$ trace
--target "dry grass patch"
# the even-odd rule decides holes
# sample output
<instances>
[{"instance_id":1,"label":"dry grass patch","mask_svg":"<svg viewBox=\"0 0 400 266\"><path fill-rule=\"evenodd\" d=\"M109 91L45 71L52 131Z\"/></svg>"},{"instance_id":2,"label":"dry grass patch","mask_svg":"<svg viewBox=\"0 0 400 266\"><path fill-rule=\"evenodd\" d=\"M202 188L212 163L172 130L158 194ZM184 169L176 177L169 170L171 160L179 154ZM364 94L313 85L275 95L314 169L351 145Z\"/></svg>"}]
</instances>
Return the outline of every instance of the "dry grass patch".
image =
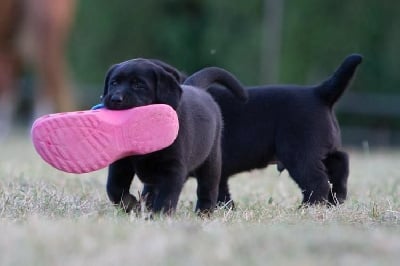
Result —
<instances>
[{"instance_id":1,"label":"dry grass patch","mask_svg":"<svg viewBox=\"0 0 400 266\"><path fill-rule=\"evenodd\" d=\"M400 151L351 151L351 175L349 181L349 199L344 205L328 208L321 206L298 208L301 198L300 191L286 173L279 175L274 167L239 175L231 180L232 193L237 205L237 210L218 209L211 219L201 219L192 212L196 196L194 179L188 182L182 194L177 213L174 217L157 217L153 220L146 219L142 216L126 215L118 211L109 203L105 191L105 170L82 175L65 174L46 165L35 153L28 139L22 136L17 136L3 144L0 156L0 247L0 265L119 265L123 264L154 265L214 265L219 264L242 265L349 265L397 265L400 258L400 201L400 171L397 165L400 158ZM132 192L140 191L140 183L135 181Z\"/></svg>"}]
</instances>

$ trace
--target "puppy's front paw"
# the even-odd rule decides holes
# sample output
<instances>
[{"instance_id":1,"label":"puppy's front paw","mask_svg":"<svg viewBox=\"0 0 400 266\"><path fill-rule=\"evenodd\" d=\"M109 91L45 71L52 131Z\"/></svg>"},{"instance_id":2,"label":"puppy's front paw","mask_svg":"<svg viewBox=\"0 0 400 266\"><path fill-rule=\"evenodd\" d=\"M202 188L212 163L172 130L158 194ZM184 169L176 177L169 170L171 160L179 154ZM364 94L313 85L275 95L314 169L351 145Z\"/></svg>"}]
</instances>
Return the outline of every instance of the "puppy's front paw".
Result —
<instances>
[{"instance_id":1,"label":"puppy's front paw","mask_svg":"<svg viewBox=\"0 0 400 266\"><path fill-rule=\"evenodd\" d=\"M207 219L211 218L213 211L214 210L205 209L207 210L201 210L197 211L198 216L203 219Z\"/></svg>"},{"instance_id":2,"label":"puppy's front paw","mask_svg":"<svg viewBox=\"0 0 400 266\"><path fill-rule=\"evenodd\" d=\"M127 213L131 213L129 212L133 211L136 213L138 213L140 209L140 204L138 200L132 195L128 193L123 195L120 204L119 202L119 207L125 211Z\"/></svg>"}]
</instances>

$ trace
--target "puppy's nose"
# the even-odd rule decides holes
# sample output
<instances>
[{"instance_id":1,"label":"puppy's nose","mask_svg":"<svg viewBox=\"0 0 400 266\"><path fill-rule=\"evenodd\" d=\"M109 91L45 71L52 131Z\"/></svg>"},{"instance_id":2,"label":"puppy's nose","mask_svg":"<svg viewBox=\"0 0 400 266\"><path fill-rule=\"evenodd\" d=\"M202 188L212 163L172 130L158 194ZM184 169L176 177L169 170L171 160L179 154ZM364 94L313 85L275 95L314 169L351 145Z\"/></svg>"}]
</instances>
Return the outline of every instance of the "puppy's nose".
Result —
<instances>
[{"instance_id":1,"label":"puppy's nose","mask_svg":"<svg viewBox=\"0 0 400 266\"><path fill-rule=\"evenodd\" d=\"M123 99L122 95L118 94L114 94L113 96L112 94L111 101L111 102L116 103L120 103L124 100Z\"/></svg>"}]
</instances>

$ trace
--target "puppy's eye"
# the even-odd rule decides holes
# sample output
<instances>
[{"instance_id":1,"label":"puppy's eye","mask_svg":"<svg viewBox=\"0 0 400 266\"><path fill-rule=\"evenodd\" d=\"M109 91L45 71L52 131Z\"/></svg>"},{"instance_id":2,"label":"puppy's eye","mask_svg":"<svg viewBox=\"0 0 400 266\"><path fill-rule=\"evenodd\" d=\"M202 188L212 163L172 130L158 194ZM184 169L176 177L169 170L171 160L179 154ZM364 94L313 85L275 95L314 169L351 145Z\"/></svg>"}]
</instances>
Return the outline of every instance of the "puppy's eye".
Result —
<instances>
[{"instance_id":1,"label":"puppy's eye","mask_svg":"<svg viewBox=\"0 0 400 266\"><path fill-rule=\"evenodd\" d=\"M135 89L140 88L144 88L145 86L145 84L144 83L140 81L135 79L136 80L132 80L131 85L132 88Z\"/></svg>"},{"instance_id":2,"label":"puppy's eye","mask_svg":"<svg viewBox=\"0 0 400 266\"><path fill-rule=\"evenodd\" d=\"M110 85L111 83L111 86L117 86L118 84L119 83L115 80L111 81Z\"/></svg>"}]
</instances>

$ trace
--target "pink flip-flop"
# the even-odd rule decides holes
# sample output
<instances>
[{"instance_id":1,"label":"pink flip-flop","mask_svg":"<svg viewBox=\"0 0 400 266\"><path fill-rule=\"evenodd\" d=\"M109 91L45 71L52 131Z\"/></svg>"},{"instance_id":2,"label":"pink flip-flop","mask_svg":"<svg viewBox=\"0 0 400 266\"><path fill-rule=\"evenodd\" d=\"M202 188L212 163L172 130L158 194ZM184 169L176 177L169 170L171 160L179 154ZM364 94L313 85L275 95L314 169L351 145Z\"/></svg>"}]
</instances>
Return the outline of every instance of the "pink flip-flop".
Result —
<instances>
[{"instance_id":1,"label":"pink flip-flop","mask_svg":"<svg viewBox=\"0 0 400 266\"><path fill-rule=\"evenodd\" d=\"M113 162L126 156L146 154L160 150L171 145L174 141L178 134L179 124L176 112L170 106L162 104L155 104L125 110L115 111L104 109L50 114L37 119L33 124L31 132L33 144L37 152L47 163L60 170L71 173L86 173L104 168Z\"/></svg>"}]
</instances>

